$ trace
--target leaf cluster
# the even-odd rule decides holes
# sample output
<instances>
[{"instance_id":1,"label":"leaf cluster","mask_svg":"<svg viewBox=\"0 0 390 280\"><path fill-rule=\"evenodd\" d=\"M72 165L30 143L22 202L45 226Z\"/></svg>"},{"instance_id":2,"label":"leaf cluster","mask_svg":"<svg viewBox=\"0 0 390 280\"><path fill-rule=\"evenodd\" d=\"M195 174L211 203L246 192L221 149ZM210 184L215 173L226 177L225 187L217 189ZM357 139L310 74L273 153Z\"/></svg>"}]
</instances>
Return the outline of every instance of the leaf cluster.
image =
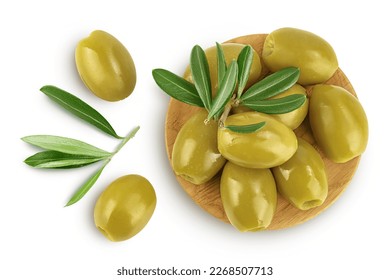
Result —
<instances>
[{"instance_id":1,"label":"leaf cluster","mask_svg":"<svg viewBox=\"0 0 390 280\"><path fill-rule=\"evenodd\" d=\"M48 85L41 88L41 92L48 96L53 101L72 114L94 126L103 132L122 141L114 152L109 152L92 145L79 140L65 137L49 135L32 135L21 138L23 141L30 144L43 149L43 150L25 159L26 164L35 168L52 169L61 169L78 168L98 162L103 162L102 166L83 184L79 188L74 194L65 206L72 205L81 199L85 195L98 179L105 167L116 153L126 144L128 140L135 136L136 132L139 130L139 126L132 130L125 138L118 135L108 121L97 111L89 105L74 95L57 87Z\"/></svg>"},{"instance_id":2,"label":"leaf cluster","mask_svg":"<svg viewBox=\"0 0 390 280\"><path fill-rule=\"evenodd\" d=\"M269 114L281 114L290 112L302 106L306 99L306 96L302 94L295 94L281 98L269 99L288 89L297 82L300 74L299 68L291 67L283 69L268 76L254 84L246 90L246 85L249 77L253 59L254 51L252 47L247 45L242 49L236 60L231 61L228 67L224 54L222 46L216 42L217 54L217 69L218 87L216 96L212 99L211 83L209 66L207 60L204 50L198 45L194 46L191 52L190 62L193 84L181 77L167 70L159 68L153 70L152 75L157 85L166 93L173 98L193 106L204 107L208 112L208 116L207 120L215 119L216 120L220 119L227 106L229 111L233 103L235 107L240 104L244 105L256 111ZM225 127L236 132L247 133L254 132L261 128L265 124L261 123L243 127L244 128L227 126Z\"/></svg>"}]
</instances>

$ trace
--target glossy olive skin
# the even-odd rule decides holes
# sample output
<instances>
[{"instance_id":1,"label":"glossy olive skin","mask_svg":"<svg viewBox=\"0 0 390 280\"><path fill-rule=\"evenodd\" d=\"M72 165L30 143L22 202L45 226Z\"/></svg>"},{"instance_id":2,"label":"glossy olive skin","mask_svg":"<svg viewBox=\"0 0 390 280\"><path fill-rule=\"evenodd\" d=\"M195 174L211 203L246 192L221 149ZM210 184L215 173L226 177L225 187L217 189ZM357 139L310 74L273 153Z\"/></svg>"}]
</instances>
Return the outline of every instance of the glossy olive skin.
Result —
<instances>
[{"instance_id":1,"label":"glossy olive skin","mask_svg":"<svg viewBox=\"0 0 390 280\"><path fill-rule=\"evenodd\" d=\"M270 225L276 210L277 200L277 191L274 179L269 169L253 169L242 167L230 162L227 162L222 173L220 185L221 197L225 212L231 224L237 229L242 232L249 231L257 231L265 229Z\"/></svg>"},{"instance_id":2,"label":"glossy olive skin","mask_svg":"<svg viewBox=\"0 0 390 280\"><path fill-rule=\"evenodd\" d=\"M139 175L127 175L119 178L112 182L100 195L95 205L94 212L94 218L96 227L101 231L105 237L112 241L123 241L132 237L141 231L149 221L152 216L156 206L156 194L154 188L148 180Z\"/></svg>"},{"instance_id":3,"label":"glossy olive skin","mask_svg":"<svg viewBox=\"0 0 390 280\"><path fill-rule=\"evenodd\" d=\"M215 94L217 90L218 86L217 63L217 50L216 45L205 50L206 57L209 65L210 76L211 80L211 85L212 93ZM233 59L237 60L240 52L245 46L244 44L230 43L223 43L221 45L225 56L226 64L229 65ZM258 81L261 75L262 67L259 56L257 52L253 51L252 65L250 69L249 77L247 83L247 87L248 87ZM185 79L193 83L190 67L188 65L183 76Z\"/></svg>"},{"instance_id":4,"label":"glossy olive skin","mask_svg":"<svg viewBox=\"0 0 390 280\"><path fill-rule=\"evenodd\" d=\"M326 172L324 163L320 155L314 147L304 140L299 138L298 141L298 148L293 157L286 162L279 166L272 168L273 173L279 193L293 205L299 209L306 210L322 205L326 198L328 193L328 185Z\"/></svg>"},{"instance_id":5,"label":"glossy olive skin","mask_svg":"<svg viewBox=\"0 0 390 280\"><path fill-rule=\"evenodd\" d=\"M329 159L337 163L344 163L362 154L366 148L368 140L368 121L364 110L358 99L342 87L330 85L315 85L310 98L309 113L310 123L314 137L321 149Z\"/></svg>"},{"instance_id":6,"label":"glossy olive skin","mask_svg":"<svg viewBox=\"0 0 390 280\"><path fill-rule=\"evenodd\" d=\"M293 131L285 125L278 121L268 115L257 112L245 112L229 116L226 120L225 126L232 125L246 125L258 123L265 121L266 123L264 127L257 131L252 133L242 133L234 132L224 127L218 129L218 148L222 155L228 160L238 165L249 168L269 168L280 165L288 160L295 152L297 148L297 139Z\"/></svg>"},{"instance_id":7,"label":"glossy olive skin","mask_svg":"<svg viewBox=\"0 0 390 280\"><path fill-rule=\"evenodd\" d=\"M310 32L294 28L282 28L274 31L267 35L264 45L262 57L265 64L273 73L284 68L294 66L300 68L300 75L298 83L302 85L308 85L322 83L329 79L338 68L338 61L335 53L331 45L322 38Z\"/></svg>"},{"instance_id":8,"label":"glossy olive skin","mask_svg":"<svg viewBox=\"0 0 390 280\"><path fill-rule=\"evenodd\" d=\"M290 128L294 130L295 129L302 123L308 113L309 101L307 98L306 100L302 106L295 110L288 113L282 114L271 114L269 115L283 123ZM294 94L302 94L307 95L306 93L306 89L300 85L299 84L295 84L290 88L274 97L273 97L269 99L273 99L285 97Z\"/></svg>"},{"instance_id":9,"label":"glossy olive skin","mask_svg":"<svg viewBox=\"0 0 390 280\"><path fill-rule=\"evenodd\" d=\"M134 90L136 83L136 69L132 58L130 54L123 44L113 36L103 31L97 30L92 32L89 36L78 43L75 53L75 59L78 72L85 85L99 98L109 101L119 101L129 96Z\"/></svg>"},{"instance_id":10,"label":"glossy olive skin","mask_svg":"<svg viewBox=\"0 0 390 280\"><path fill-rule=\"evenodd\" d=\"M207 124L204 123L207 117L207 113L205 110L201 110L193 115L181 128L174 143L172 154L172 166L175 173L190 182L197 185L205 183L214 177L223 166L226 161L219 152L217 146L217 131L218 127L216 121L211 121Z\"/></svg>"}]
</instances>

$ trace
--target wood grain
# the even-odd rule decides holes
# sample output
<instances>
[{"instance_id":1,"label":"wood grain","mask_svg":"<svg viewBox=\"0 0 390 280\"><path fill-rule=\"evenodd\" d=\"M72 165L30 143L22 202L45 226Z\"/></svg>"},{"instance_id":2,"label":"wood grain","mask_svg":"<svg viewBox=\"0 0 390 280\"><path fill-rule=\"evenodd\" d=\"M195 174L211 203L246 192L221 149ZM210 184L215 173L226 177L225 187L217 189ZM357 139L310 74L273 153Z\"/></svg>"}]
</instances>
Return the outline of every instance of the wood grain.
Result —
<instances>
[{"instance_id":1,"label":"wood grain","mask_svg":"<svg viewBox=\"0 0 390 280\"><path fill-rule=\"evenodd\" d=\"M300 224L316 216L322 212L334 202L342 193L348 185L352 178L359 164L360 156L346 163L340 164L335 163L326 158L316 144L311 131L308 118L306 118L302 125L295 130L296 135L303 138L312 144L320 153L324 161L328 178L329 189L327 198L321 206L306 211L300 210L291 205L289 202L279 195L276 213L272 222L267 230L273 230L286 228ZM180 185L193 200L203 209L218 219L223 221L229 223L223 208L219 190L220 174L205 184L199 185L195 185L186 181L177 175L176 178ZM177 135L181 127L191 115L199 109L196 107L190 106L171 98L166 116L165 137L167 153L170 163L172 159L172 149ZM247 44L251 45L260 56L265 38L267 34L254 34L240 37L227 41L232 42ZM351 84L342 71L339 68L336 72L326 83L336 85L343 87L356 96L356 94ZM307 86L308 96L311 94L311 89ZM263 69L263 74L267 74L267 69Z\"/></svg>"}]
</instances>

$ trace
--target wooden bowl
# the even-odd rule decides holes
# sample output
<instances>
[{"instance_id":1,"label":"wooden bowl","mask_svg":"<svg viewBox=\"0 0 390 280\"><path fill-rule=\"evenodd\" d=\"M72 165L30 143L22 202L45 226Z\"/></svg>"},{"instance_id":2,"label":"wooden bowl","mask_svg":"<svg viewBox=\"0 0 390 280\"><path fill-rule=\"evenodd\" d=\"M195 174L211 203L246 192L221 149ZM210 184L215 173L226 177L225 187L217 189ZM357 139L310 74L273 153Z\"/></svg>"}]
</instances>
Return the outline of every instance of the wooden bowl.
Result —
<instances>
[{"instance_id":1,"label":"wooden bowl","mask_svg":"<svg viewBox=\"0 0 390 280\"><path fill-rule=\"evenodd\" d=\"M296 208L280 195L278 195L277 209L272 222L267 229L271 230L287 228L304 222L318 215L333 203L341 194L344 191L351 180L359 164L360 156L346 163L334 163L326 157L318 147L313 137L308 119L307 117L304 122L294 131L296 135L303 138L313 145L320 153L324 161L328 178L329 189L327 198L321 206L308 210L303 211ZM224 211L222 204L219 185L220 181L220 173L210 181L201 185L195 185L176 175L177 180L181 186L192 199L202 208L210 214L223 221L229 223L228 219ZM165 130L165 138L168 157L172 164L172 151L174 142L179 131L182 126L199 108L185 104L176 100L171 99L169 103L166 119ZM236 38L228 41L237 43L248 44L252 46L257 53L261 56L264 40L268 34L254 34ZM341 86L356 96L356 94L351 84L342 71L339 68L336 72L326 83ZM311 93L310 87L307 88L309 98Z\"/></svg>"}]
</instances>

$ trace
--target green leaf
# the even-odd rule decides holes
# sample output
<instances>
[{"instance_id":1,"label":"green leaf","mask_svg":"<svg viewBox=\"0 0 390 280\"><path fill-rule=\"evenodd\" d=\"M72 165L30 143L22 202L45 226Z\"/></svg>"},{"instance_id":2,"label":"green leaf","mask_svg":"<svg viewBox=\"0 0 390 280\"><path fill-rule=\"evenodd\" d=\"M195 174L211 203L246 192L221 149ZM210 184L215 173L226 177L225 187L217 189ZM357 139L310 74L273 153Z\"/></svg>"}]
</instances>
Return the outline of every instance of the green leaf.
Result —
<instances>
[{"instance_id":1,"label":"green leaf","mask_svg":"<svg viewBox=\"0 0 390 280\"><path fill-rule=\"evenodd\" d=\"M106 165L105 163L101 168L82 185L71 198L66 205L67 206L69 206L79 201L91 188L95 183L97 181Z\"/></svg>"},{"instance_id":2,"label":"green leaf","mask_svg":"<svg viewBox=\"0 0 390 280\"><path fill-rule=\"evenodd\" d=\"M54 151L44 151L35 154L27 158L24 162L30 166L37 168L76 168L88 165L104 159L100 157L93 157L82 155L78 155L68 154L60 152Z\"/></svg>"},{"instance_id":3,"label":"green leaf","mask_svg":"<svg viewBox=\"0 0 390 280\"><path fill-rule=\"evenodd\" d=\"M221 85L223 78L226 72L227 68L226 62L224 54L222 47L219 43L216 43L217 53L217 63L218 81L218 88L220 84Z\"/></svg>"},{"instance_id":4,"label":"green leaf","mask_svg":"<svg viewBox=\"0 0 390 280\"><path fill-rule=\"evenodd\" d=\"M204 105L194 85L183 78L167 70L163 69L154 69L152 72L153 77L158 86L166 93L173 98L193 106L204 107Z\"/></svg>"},{"instance_id":5,"label":"green leaf","mask_svg":"<svg viewBox=\"0 0 390 280\"><path fill-rule=\"evenodd\" d=\"M73 154L84 155L94 157L107 157L111 156L111 153L81 141L74 139L64 137L47 135L32 135L21 138L25 142L44 149L56 151L69 154Z\"/></svg>"},{"instance_id":6,"label":"green leaf","mask_svg":"<svg viewBox=\"0 0 390 280\"><path fill-rule=\"evenodd\" d=\"M261 80L249 88L240 98L241 102L246 101L252 101L263 100L274 96L288 89L297 82L300 74L299 68L292 67L288 67L281 70L272 74Z\"/></svg>"},{"instance_id":7,"label":"green leaf","mask_svg":"<svg viewBox=\"0 0 390 280\"><path fill-rule=\"evenodd\" d=\"M265 113L270 114L282 114L290 112L298 108L304 104L306 97L304 94L293 94L282 98L265 100L254 101L248 100L244 101L242 104L256 111Z\"/></svg>"},{"instance_id":8,"label":"green leaf","mask_svg":"<svg viewBox=\"0 0 390 280\"><path fill-rule=\"evenodd\" d=\"M238 69L237 61L233 60L230 64L226 72L222 82L218 90L216 98L214 100L211 108L208 115L208 119L214 118L214 116L218 117L216 114L222 112L222 110L231 98L235 89L237 81Z\"/></svg>"},{"instance_id":9,"label":"green leaf","mask_svg":"<svg viewBox=\"0 0 390 280\"><path fill-rule=\"evenodd\" d=\"M236 125L231 125L225 126L225 128L230 130L233 132L245 134L257 132L259 130L263 127L265 126L266 122L261 122L259 123L252 124L246 125L240 125L242 126Z\"/></svg>"},{"instance_id":10,"label":"green leaf","mask_svg":"<svg viewBox=\"0 0 390 280\"><path fill-rule=\"evenodd\" d=\"M193 81L198 93L207 111L210 111L212 101L211 92L211 84L210 77L209 68L206 56L204 50L199 46L197 45L192 48L190 60L190 65Z\"/></svg>"},{"instance_id":11,"label":"green leaf","mask_svg":"<svg viewBox=\"0 0 390 280\"><path fill-rule=\"evenodd\" d=\"M102 115L89 105L77 97L55 86L48 85L43 87L39 90L45 94L51 99L62 107L76 116L93 125L102 131L118 139L123 138L120 136L118 136L113 128L110 124Z\"/></svg>"},{"instance_id":12,"label":"green leaf","mask_svg":"<svg viewBox=\"0 0 390 280\"><path fill-rule=\"evenodd\" d=\"M240 98L241 95L244 90L249 77L250 71L250 69L252 65L253 54L253 50L251 46L247 45L241 51L239 55L237 60L238 66L238 85L237 98Z\"/></svg>"}]
</instances>

